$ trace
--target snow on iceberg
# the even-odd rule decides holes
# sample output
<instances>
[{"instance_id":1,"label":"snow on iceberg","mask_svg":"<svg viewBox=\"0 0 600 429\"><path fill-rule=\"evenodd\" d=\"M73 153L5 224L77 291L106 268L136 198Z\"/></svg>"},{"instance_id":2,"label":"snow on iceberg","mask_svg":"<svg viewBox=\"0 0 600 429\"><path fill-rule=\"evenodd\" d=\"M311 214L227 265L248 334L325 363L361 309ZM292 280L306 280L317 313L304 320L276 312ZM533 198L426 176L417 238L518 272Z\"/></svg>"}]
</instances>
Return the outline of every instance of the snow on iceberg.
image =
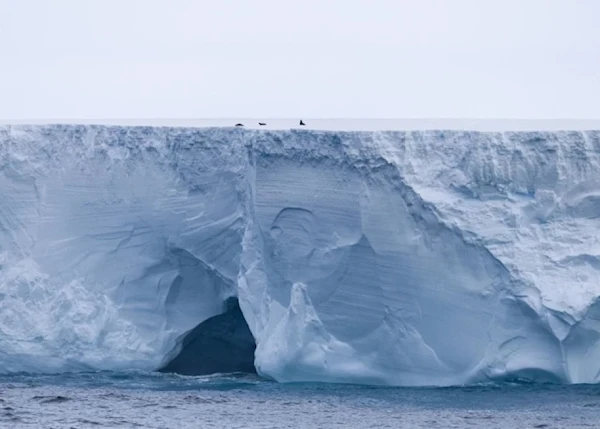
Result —
<instances>
[{"instance_id":1,"label":"snow on iceberg","mask_svg":"<svg viewBox=\"0 0 600 429\"><path fill-rule=\"evenodd\" d=\"M118 127L73 125L0 127L0 371L57 371L87 369L159 368L184 335L206 320L224 312L228 298L235 296L256 343L255 366L259 374L281 381L321 381L403 385L445 385L514 378L573 383L600 382L600 132L472 132L450 131L372 132L266 131L219 128Z\"/></svg>"}]
</instances>

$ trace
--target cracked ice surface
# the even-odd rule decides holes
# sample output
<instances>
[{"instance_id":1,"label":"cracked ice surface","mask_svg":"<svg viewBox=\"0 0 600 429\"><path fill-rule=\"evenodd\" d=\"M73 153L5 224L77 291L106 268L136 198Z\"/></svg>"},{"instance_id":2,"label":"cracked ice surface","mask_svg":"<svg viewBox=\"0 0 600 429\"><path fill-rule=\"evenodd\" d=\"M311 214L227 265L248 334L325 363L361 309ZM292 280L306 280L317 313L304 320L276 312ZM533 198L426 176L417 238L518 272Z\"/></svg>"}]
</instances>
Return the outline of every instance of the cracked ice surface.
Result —
<instances>
[{"instance_id":1,"label":"cracked ice surface","mask_svg":"<svg viewBox=\"0 0 600 429\"><path fill-rule=\"evenodd\" d=\"M600 262L600 132L463 132L459 131L363 132L275 131L65 125L61 126L0 126L0 361L5 371L48 371L84 368L157 368L182 334L222 311L227 296L238 296L243 314L257 342L255 364L259 373L280 381L326 381L405 385L460 384L495 378L517 377L564 382L600 382Z\"/></svg>"}]
</instances>

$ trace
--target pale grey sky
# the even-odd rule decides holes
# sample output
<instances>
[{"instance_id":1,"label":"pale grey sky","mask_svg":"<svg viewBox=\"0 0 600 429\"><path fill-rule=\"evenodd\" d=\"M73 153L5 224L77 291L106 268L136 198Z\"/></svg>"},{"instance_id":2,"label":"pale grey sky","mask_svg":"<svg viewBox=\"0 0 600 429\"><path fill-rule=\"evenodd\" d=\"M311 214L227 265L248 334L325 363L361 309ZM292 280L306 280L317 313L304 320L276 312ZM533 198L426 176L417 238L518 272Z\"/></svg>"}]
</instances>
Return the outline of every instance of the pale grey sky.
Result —
<instances>
[{"instance_id":1,"label":"pale grey sky","mask_svg":"<svg viewBox=\"0 0 600 429\"><path fill-rule=\"evenodd\" d=\"M411 118L418 117L531 118L600 118L600 0L587 0L147 0L0 0L0 119L68 118L313 117Z\"/></svg>"}]
</instances>

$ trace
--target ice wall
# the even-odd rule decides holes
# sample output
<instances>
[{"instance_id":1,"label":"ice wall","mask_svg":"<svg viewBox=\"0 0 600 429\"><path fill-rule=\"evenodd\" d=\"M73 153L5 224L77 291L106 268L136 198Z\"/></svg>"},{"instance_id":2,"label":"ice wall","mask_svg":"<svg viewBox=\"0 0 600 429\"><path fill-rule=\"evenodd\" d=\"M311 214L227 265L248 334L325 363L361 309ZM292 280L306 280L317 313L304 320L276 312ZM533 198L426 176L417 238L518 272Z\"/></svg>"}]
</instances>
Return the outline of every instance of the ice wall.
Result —
<instances>
[{"instance_id":1,"label":"ice wall","mask_svg":"<svg viewBox=\"0 0 600 429\"><path fill-rule=\"evenodd\" d=\"M563 382L600 382L600 248L597 237L600 224L600 132L337 132L82 126L0 126L0 367L7 371L49 371L84 368L157 368L180 336L212 316L223 312L225 299L235 295L257 343L255 363L258 373L281 381L327 381L406 385L453 384L516 377Z\"/></svg>"}]
</instances>

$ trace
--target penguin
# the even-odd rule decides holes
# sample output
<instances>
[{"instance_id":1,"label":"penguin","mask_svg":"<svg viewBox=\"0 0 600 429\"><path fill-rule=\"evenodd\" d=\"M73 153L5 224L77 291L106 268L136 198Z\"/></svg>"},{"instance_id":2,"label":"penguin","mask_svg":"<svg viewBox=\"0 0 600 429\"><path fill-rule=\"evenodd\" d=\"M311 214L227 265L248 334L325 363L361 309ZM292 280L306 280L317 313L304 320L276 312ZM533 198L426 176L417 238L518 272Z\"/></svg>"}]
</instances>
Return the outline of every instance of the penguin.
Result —
<instances>
[{"instance_id":1,"label":"penguin","mask_svg":"<svg viewBox=\"0 0 600 429\"><path fill-rule=\"evenodd\" d=\"M299 125L301 126L305 126L305 124L301 118Z\"/></svg>"},{"instance_id":2,"label":"penguin","mask_svg":"<svg viewBox=\"0 0 600 429\"><path fill-rule=\"evenodd\" d=\"M258 126L264 126L267 124L262 122L261 122L257 123L260 125Z\"/></svg>"},{"instance_id":3,"label":"penguin","mask_svg":"<svg viewBox=\"0 0 600 429\"><path fill-rule=\"evenodd\" d=\"M238 127L242 127L245 126L241 123L236 123L235 126Z\"/></svg>"}]
</instances>

